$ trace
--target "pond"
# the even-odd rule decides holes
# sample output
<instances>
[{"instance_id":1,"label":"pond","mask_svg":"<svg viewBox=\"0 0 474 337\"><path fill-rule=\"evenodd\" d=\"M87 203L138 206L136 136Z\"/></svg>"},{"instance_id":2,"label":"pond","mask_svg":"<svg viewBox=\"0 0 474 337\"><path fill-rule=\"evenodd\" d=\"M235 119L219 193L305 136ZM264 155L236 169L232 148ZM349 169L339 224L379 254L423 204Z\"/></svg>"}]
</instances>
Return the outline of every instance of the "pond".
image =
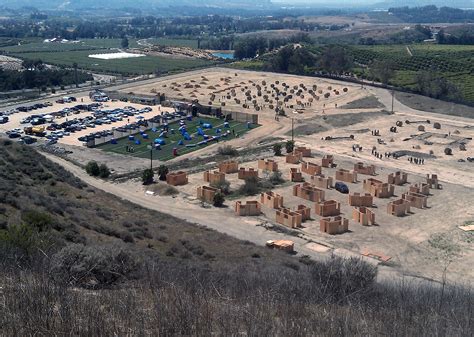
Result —
<instances>
[{"instance_id":1,"label":"pond","mask_svg":"<svg viewBox=\"0 0 474 337\"><path fill-rule=\"evenodd\" d=\"M227 59L234 59L234 53L232 52L214 52L216 53L212 53L212 55L218 57L218 58Z\"/></svg>"}]
</instances>

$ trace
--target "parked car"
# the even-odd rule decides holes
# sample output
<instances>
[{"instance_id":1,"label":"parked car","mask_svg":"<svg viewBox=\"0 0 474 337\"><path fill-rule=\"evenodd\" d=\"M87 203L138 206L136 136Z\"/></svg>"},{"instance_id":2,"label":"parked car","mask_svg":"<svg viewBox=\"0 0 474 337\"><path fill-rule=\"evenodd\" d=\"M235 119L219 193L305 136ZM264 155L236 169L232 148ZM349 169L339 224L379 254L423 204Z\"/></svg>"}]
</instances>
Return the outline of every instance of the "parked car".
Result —
<instances>
[{"instance_id":1,"label":"parked car","mask_svg":"<svg viewBox=\"0 0 474 337\"><path fill-rule=\"evenodd\" d=\"M349 189L347 185L342 182L336 182L335 185L335 189L341 193L346 194L348 194L349 193Z\"/></svg>"}]
</instances>

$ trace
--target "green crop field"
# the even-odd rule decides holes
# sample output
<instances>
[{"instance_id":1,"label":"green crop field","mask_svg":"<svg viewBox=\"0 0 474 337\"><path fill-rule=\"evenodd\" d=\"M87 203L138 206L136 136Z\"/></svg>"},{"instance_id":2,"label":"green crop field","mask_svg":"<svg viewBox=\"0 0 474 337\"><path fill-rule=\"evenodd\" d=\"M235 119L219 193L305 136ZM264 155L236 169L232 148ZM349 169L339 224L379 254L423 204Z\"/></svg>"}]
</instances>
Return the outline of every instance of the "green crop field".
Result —
<instances>
[{"instance_id":1,"label":"green crop field","mask_svg":"<svg viewBox=\"0 0 474 337\"><path fill-rule=\"evenodd\" d=\"M179 39L159 38L151 38L146 40L146 42L153 44L166 46L177 47L187 47L197 49L198 47L198 43L197 39Z\"/></svg>"},{"instance_id":2,"label":"green crop field","mask_svg":"<svg viewBox=\"0 0 474 337\"><path fill-rule=\"evenodd\" d=\"M58 52L82 50L94 50L114 48L121 48L121 39L82 39L75 43L71 42L65 43L46 43L40 40L35 40L19 45L0 47L0 50L9 53L25 53L48 52ZM134 48L139 46L135 39L129 39L129 47Z\"/></svg>"},{"instance_id":3,"label":"green crop field","mask_svg":"<svg viewBox=\"0 0 474 337\"><path fill-rule=\"evenodd\" d=\"M220 128L223 133L229 130L234 130L236 136L241 135L249 131L246 123L231 121L229 123L229 129L224 129L223 125L225 121L215 118L195 117L192 122L188 121L186 123L188 133L192 136L192 140L188 141L184 141L184 145L180 146L177 143L184 138L178 131L179 125L177 121L169 124L170 129L174 128L175 133L168 132L168 138L164 138L167 144L161 146L161 150L152 150L153 159L164 161L169 160L173 158L173 149L178 148L178 154L181 155L198 150L215 143L214 141L203 145L197 145L194 147L186 147L185 145L192 144L196 144L203 140L203 137L197 135L197 129L200 125L200 121L211 124L213 128L209 130L204 130L205 133L210 136L216 135L216 129ZM158 138L160 131L154 132L149 129L146 133L149 139L145 139L139 134L135 135L135 139L141 141L141 145L136 145L134 141L130 141L127 137L123 138L117 140L117 144L108 143L97 146L97 148L105 151L128 155L141 158L150 158L150 151L147 146L153 143L154 139ZM234 138L232 131L227 138L221 138L220 142ZM134 146L134 152L132 153L126 151L127 146ZM252 125L252 129L258 127L258 125Z\"/></svg>"},{"instance_id":4,"label":"green crop field","mask_svg":"<svg viewBox=\"0 0 474 337\"><path fill-rule=\"evenodd\" d=\"M96 51L67 51L54 53L48 52L13 53L8 55L25 59L40 59L45 63L60 66L64 66L71 67L75 61L79 68L89 70L95 72L107 72L128 75L153 73L157 71L162 72L166 72L189 69L199 67L210 66L214 62L198 59L179 59L170 57L154 56L147 56L136 58L109 60L96 59L88 57L90 54L103 53L108 53L114 51L98 50Z\"/></svg>"}]
</instances>

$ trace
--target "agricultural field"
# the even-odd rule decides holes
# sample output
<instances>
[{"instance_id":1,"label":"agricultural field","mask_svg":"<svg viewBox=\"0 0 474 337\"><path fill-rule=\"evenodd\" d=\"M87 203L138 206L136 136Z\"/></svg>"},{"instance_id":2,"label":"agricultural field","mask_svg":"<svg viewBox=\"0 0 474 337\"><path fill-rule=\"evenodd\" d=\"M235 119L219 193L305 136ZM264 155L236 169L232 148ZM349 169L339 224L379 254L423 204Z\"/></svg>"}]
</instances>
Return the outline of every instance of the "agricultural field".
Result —
<instances>
[{"instance_id":1,"label":"agricultural field","mask_svg":"<svg viewBox=\"0 0 474 337\"><path fill-rule=\"evenodd\" d=\"M65 51L88 50L94 50L114 48L121 48L121 39L82 39L75 43L70 42L66 43L45 43L41 40L34 40L30 42L19 45L0 47L1 50L7 53L21 53L44 52L61 52ZM132 48L139 47L135 39L129 39L129 47Z\"/></svg>"},{"instance_id":2,"label":"agricultural field","mask_svg":"<svg viewBox=\"0 0 474 337\"><path fill-rule=\"evenodd\" d=\"M474 103L474 78L471 73L474 71L474 46L440 45L425 44L421 45L374 46L359 46L349 47L348 49L355 62L360 65L368 65L375 60L389 60L393 62L395 67L395 76L390 82L396 86L413 89L415 88L415 77L418 71L434 71L440 74L457 86L466 102L470 103ZM367 73L367 70L359 69L358 73Z\"/></svg>"},{"instance_id":3,"label":"agricultural field","mask_svg":"<svg viewBox=\"0 0 474 337\"><path fill-rule=\"evenodd\" d=\"M45 52L16 53L8 54L16 57L26 59L40 59L45 63L60 66L72 67L73 63L77 63L79 68L97 72L114 73L126 75L137 75L158 72L167 72L176 71L212 65L213 63L210 61L198 59L177 59L169 57L155 56L147 56L131 59L125 59L105 60L90 58L89 55L96 53L89 50L80 50L78 51L66 51L57 53Z\"/></svg>"},{"instance_id":4,"label":"agricultural field","mask_svg":"<svg viewBox=\"0 0 474 337\"><path fill-rule=\"evenodd\" d=\"M246 123L231 121L229 123L229 128L224 128L224 121L219 119L213 118L197 117L191 122L186 123L188 133L192 136L192 140L188 141L184 141L184 145L178 145L178 142L183 139L182 135L178 132L179 124L176 122L169 124L170 130L174 128L175 132L174 134L170 132L165 139L166 144L161 146L161 150L152 150L154 160L166 161L173 158L173 149L178 148L178 154L181 155L201 149L215 142L203 145L198 145L191 147L186 147L186 145L196 144L202 141L204 137L197 135L197 130L201 122L210 124L214 127L209 130L204 130L208 136L217 135L216 130L219 128L224 133L228 130L232 132L223 140L234 138L234 134L239 136L249 131ZM131 141L127 137L117 140L117 144L106 143L96 148L109 152L128 155L141 158L150 158L150 151L147 147L160 135L160 130L155 131L149 130L143 133L148 135L148 139L144 139L140 134L135 135L135 141ZM135 152L131 153L126 151L127 146L132 146ZM137 140L141 141L139 145L134 142ZM252 129L259 126L252 125Z\"/></svg>"}]
</instances>

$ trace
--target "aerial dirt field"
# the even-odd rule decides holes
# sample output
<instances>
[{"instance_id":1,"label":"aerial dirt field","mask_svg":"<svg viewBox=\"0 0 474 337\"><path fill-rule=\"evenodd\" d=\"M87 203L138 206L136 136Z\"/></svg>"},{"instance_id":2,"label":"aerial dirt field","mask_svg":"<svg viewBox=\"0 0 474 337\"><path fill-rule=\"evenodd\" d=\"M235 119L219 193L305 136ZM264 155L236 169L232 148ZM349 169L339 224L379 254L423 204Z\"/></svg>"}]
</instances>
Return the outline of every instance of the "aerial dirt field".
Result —
<instances>
[{"instance_id":1,"label":"aerial dirt field","mask_svg":"<svg viewBox=\"0 0 474 337\"><path fill-rule=\"evenodd\" d=\"M299 228L283 230L276 222L275 211L262 205L262 214L254 217L238 217L233 213L236 200L259 200L259 196L242 196L236 192L244 183L235 173L226 175L232 193L227 197L223 209L204 204L196 198L196 187L210 184L203 182L203 171L217 168L219 162L213 161L220 145L216 144L168 161L166 165L183 168L189 172L189 184L175 187L175 193L161 193L167 189L163 182L143 187L139 174L131 174L148 167L150 161L78 147L71 141L66 140L63 146L74 152L67 157L82 165L93 158L107 163L122 178L113 182L103 182L87 176L82 169L60 159L55 160L89 183L140 205L156 209L220 231L236 237L263 245L267 239L285 238L295 241L295 248L300 255L309 255L314 258L325 258L332 254L360 257L365 251L374 255L364 259L379 266L383 278L394 274L422 277L440 281L445 277L451 281L471 283L474 275L471 267L474 260L473 233L463 231L457 227L474 221L474 163L467 160L473 156L474 119L416 110L404 105L394 98L392 114L392 96L387 90L316 78L215 68L151 80L143 85L135 85L123 91L149 95L163 93L172 99L198 100L204 105L222 106L223 110L240 111L259 115L260 127L225 143L239 149L239 155L233 158L242 167L257 169L257 159L263 157L275 160L285 181L271 189L283 196L284 206L293 209L300 204L311 208L311 218ZM336 169L352 170L357 162L376 166L376 179L386 183L388 174L400 171L408 173L408 183L395 187L394 196L387 198L375 198L371 210L375 213L376 226L363 226L353 220L347 194L341 194L333 188L325 189L325 200L335 200L341 204L341 215L349 220L349 232L337 236L319 232L319 222L322 217L315 214L315 203L293 195L292 188L297 183L289 181L289 168L300 168L302 164L287 164L284 157L273 156L272 145L290 140L293 135L296 145L310 148L313 156L302 160L320 164L323 154L333 155L337 168L323 168L323 174L335 179ZM400 217L387 214L387 204L402 197L412 184L426 182L426 174L437 174L442 189L431 189L424 210L413 207L407 215ZM362 182L371 176L359 174L357 183L347 183L351 192L366 193ZM268 144L265 150L253 153L262 144ZM310 181L309 174L302 174L306 182ZM383 262L376 255L389 257ZM269 175L259 170L260 178ZM145 191L158 191L154 196Z\"/></svg>"}]
</instances>

